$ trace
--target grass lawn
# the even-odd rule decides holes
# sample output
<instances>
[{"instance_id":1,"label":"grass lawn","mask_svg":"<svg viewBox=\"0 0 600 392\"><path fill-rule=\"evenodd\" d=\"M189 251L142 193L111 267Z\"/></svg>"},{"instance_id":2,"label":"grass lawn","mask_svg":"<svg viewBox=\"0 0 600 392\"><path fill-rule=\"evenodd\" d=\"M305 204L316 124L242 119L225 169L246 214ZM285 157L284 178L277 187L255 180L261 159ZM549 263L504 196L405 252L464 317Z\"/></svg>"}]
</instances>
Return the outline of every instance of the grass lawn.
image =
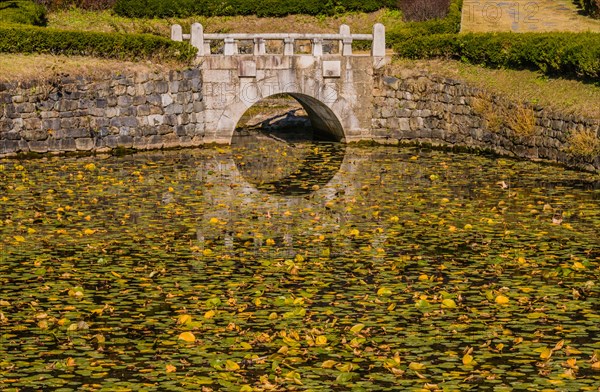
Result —
<instances>
[{"instance_id":1,"label":"grass lawn","mask_svg":"<svg viewBox=\"0 0 600 392\"><path fill-rule=\"evenodd\" d=\"M501 95L515 101L537 104L566 113L572 113L594 118L600 118L600 85L559 78L549 78L540 72L525 70L497 69L486 68L453 60L417 60L397 59L390 65L389 73L398 76L423 71L463 81L471 85L479 87L495 94Z\"/></svg>"},{"instance_id":2,"label":"grass lawn","mask_svg":"<svg viewBox=\"0 0 600 392\"><path fill-rule=\"evenodd\" d=\"M341 24L349 24L353 33L370 33L375 23L382 23L388 26L402 22L401 12L390 10L382 10L371 13L348 13L343 15L327 17L323 16L293 15L280 18L261 18L254 16L217 17L203 17L152 19L125 18L117 16L108 11L98 12L85 11L77 9L71 9L48 14L49 27L62 29L112 32L149 33L168 37L170 33L170 26L175 23L183 25L184 30L189 28L193 22L199 22L204 26L205 32L212 33L238 32L249 33L282 32L329 33L338 31Z\"/></svg>"}]
</instances>

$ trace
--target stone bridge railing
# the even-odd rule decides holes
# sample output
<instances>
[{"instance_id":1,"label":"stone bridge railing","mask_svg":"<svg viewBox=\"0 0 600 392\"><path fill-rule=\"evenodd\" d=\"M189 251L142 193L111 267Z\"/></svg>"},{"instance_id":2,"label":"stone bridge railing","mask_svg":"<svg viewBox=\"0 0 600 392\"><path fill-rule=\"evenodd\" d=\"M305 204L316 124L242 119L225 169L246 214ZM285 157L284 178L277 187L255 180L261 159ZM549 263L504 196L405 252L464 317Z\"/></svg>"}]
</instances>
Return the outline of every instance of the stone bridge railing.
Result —
<instances>
[{"instance_id":1,"label":"stone bridge railing","mask_svg":"<svg viewBox=\"0 0 600 392\"><path fill-rule=\"evenodd\" d=\"M310 42L310 54L317 56L336 53L345 56L353 56L352 43L356 41L372 41L370 56L377 58L385 58L385 28L383 24L374 24L373 34L350 34L350 26L342 25L338 34L273 33L251 34L230 33L226 34L205 34L201 23L193 23L190 34L184 34L181 25L173 25L171 29L171 38L176 41L189 40L191 44L198 49L198 56L205 56L215 54L229 56L239 54L262 55L269 54L269 42L276 41L283 44L283 55L295 55L299 51L305 54L307 43Z\"/></svg>"}]
</instances>

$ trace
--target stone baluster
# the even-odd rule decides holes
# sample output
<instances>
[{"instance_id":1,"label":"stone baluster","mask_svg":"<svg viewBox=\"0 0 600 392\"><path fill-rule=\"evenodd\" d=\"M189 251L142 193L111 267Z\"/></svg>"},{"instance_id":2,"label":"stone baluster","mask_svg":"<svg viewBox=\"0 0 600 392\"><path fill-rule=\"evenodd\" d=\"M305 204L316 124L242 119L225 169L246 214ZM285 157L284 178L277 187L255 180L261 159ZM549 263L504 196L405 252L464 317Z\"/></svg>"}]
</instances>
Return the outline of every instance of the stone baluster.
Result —
<instances>
[{"instance_id":1,"label":"stone baluster","mask_svg":"<svg viewBox=\"0 0 600 392\"><path fill-rule=\"evenodd\" d=\"M224 45L223 54L227 56L231 56L232 55L237 54L236 49L236 43L234 39L235 38L225 38L224 41Z\"/></svg>"},{"instance_id":2,"label":"stone baluster","mask_svg":"<svg viewBox=\"0 0 600 392\"><path fill-rule=\"evenodd\" d=\"M266 54L266 50L265 39L261 38L255 38L254 41L254 55L262 55Z\"/></svg>"},{"instance_id":3,"label":"stone baluster","mask_svg":"<svg viewBox=\"0 0 600 392\"><path fill-rule=\"evenodd\" d=\"M351 33L350 28L347 24L342 24L339 30L339 34L345 37L350 37ZM340 40L339 47L339 54L344 54L344 50L345 48L343 38ZM348 54L349 55L352 53Z\"/></svg>"},{"instance_id":4,"label":"stone baluster","mask_svg":"<svg viewBox=\"0 0 600 392\"><path fill-rule=\"evenodd\" d=\"M211 53L211 41L207 40L204 40L204 47L203 51L204 55L210 55Z\"/></svg>"},{"instance_id":5,"label":"stone baluster","mask_svg":"<svg viewBox=\"0 0 600 392\"><path fill-rule=\"evenodd\" d=\"M174 41L179 41L179 42L183 41L183 35L182 26L177 24L175 24L171 26L171 39Z\"/></svg>"},{"instance_id":6,"label":"stone baluster","mask_svg":"<svg viewBox=\"0 0 600 392\"><path fill-rule=\"evenodd\" d=\"M342 40L343 46L342 55L345 56L351 56L352 54L352 44L353 40L352 37L344 37Z\"/></svg>"},{"instance_id":7,"label":"stone baluster","mask_svg":"<svg viewBox=\"0 0 600 392\"><path fill-rule=\"evenodd\" d=\"M386 46L385 39L385 26L380 23L376 23L373 28L373 33L372 56L375 57L385 57L386 51L385 44Z\"/></svg>"},{"instance_id":8,"label":"stone baluster","mask_svg":"<svg viewBox=\"0 0 600 392\"><path fill-rule=\"evenodd\" d=\"M191 29L191 35L190 37L191 45L198 49L197 56L204 56L205 54L204 38L203 27L200 23L193 23Z\"/></svg>"},{"instance_id":9,"label":"stone baluster","mask_svg":"<svg viewBox=\"0 0 600 392\"><path fill-rule=\"evenodd\" d=\"M320 38L314 38L312 41L312 55L316 57L319 57L323 55L323 40Z\"/></svg>"},{"instance_id":10,"label":"stone baluster","mask_svg":"<svg viewBox=\"0 0 600 392\"><path fill-rule=\"evenodd\" d=\"M373 30L372 55L374 62L374 66L377 70L385 65L386 46L385 39L385 27L382 23L378 23L374 25Z\"/></svg>"},{"instance_id":11,"label":"stone baluster","mask_svg":"<svg viewBox=\"0 0 600 392\"><path fill-rule=\"evenodd\" d=\"M294 55L294 39L292 38L285 38L284 41L284 55L286 56L290 56Z\"/></svg>"}]
</instances>

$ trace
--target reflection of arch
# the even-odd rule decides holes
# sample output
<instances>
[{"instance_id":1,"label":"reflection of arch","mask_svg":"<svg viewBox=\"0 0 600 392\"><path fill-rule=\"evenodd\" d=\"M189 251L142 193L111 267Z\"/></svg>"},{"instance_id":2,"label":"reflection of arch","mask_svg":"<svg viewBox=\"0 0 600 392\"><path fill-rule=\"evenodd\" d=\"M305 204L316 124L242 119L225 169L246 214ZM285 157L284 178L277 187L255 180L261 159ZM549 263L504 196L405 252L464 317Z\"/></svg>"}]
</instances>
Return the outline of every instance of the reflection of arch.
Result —
<instances>
[{"instance_id":1,"label":"reflection of arch","mask_svg":"<svg viewBox=\"0 0 600 392\"><path fill-rule=\"evenodd\" d=\"M266 149L264 153L255 156L250 161L246 160L246 153L234 154L234 159L238 172L259 191L265 192L269 194L286 196L299 195L307 195L328 184L333 177L337 174L344 160L346 145L338 143L326 143L310 144L303 147L296 146L288 148L284 159L277 161L278 154L273 154L273 151L282 147L281 142L259 135L251 135L243 136L236 132L232 139L232 145L255 150L259 146L266 146L270 143L277 143L271 148ZM284 170L273 170L276 167Z\"/></svg>"},{"instance_id":2,"label":"reflection of arch","mask_svg":"<svg viewBox=\"0 0 600 392\"><path fill-rule=\"evenodd\" d=\"M217 128L220 133L228 136L229 142L233 135L235 129L239 121L247 109L264 98L279 94L286 93L295 99L301 105L308 115L315 133L315 138L320 140L333 141L341 141L345 138L344 129L338 116L327 104L318 99L305 94L294 92L281 91L275 94L271 94L265 97L261 97L260 91L251 96L241 97L241 100L231 104L221 116L218 122Z\"/></svg>"}]
</instances>

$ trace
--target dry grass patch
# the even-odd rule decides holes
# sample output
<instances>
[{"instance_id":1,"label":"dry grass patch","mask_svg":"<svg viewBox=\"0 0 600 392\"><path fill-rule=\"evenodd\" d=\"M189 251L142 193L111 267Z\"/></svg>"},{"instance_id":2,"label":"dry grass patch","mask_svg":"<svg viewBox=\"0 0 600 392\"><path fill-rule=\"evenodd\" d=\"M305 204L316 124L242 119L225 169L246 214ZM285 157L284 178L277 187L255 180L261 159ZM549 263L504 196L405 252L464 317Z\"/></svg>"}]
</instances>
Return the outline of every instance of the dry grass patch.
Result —
<instances>
[{"instance_id":1,"label":"dry grass patch","mask_svg":"<svg viewBox=\"0 0 600 392\"><path fill-rule=\"evenodd\" d=\"M509 106L505 104L497 104L493 103L492 95L487 92L482 92L472 99L471 105L475 113L482 117L484 121L484 125L490 132L499 132L506 128L510 129L512 132L510 136L515 137L529 137L534 135L536 122L534 111L530 108L520 104Z\"/></svg>"},{"instance_id":2,"label":"dry grass patch","mask_svg":"<svg viewBox=\"0 0 600 392\"><path fill-rule=\"evenodd\" d=\"M600 155L600 139L597 134L597 132L589 129L580 130L574 131L570 134L565 151L573 157L587 161L592 161Z\"/></svg>"},{"instance_id":3,"label":"dry grass patch","mask_svg":"<svg viewBox=\"0 0 600 392\"><path fill-rule=\"evenodd\" d=\"M169 63L160 65L149 62L131 62L101 59L89 57L42 55L5 54L0 54L0 82L17 82L35 80L49 80L61 74L67 74L73 76L98 76L104 74L109 74L116 71L124 72L159 71L179 68L183 65L176 63Z\"/></svg>"},{"instance_id":4,"label":"dry grass patch","mask_svg":"<svg viewBox=\"0 0 600 392\"><path fill-rule=\"evenodd\" d=\"M57 11L49 14L49 27L71 30L136 33L148 33L166 37L170 36L170 26L176 23L182 25L185 31L195 22L201 23L207 33L220 33L231 32L250 33L283 32L326 33L337 32L341 24L348 24L354 33L370 33L375 23L383 23L389 26L403 22L399 11L380 10L372 13L350 13L338 16L327 17L302 15L292 15L280 18L261 18L254 16L234 16L206 17L200 16L185 18L149 19L126 18L115 15L109 11L95 12L76 9Z\"/></svg>"},{"instance_id":5,"label":"dry grass patch","mask_svg":"<svg viewBox=\"0 0 600 392\"><path fill-rule=\"evenodd\" d=\"M499 132L504 124L503 116L498 112L494 106L491 101L491 97L487 94L483 94L483 93L473 99L471 104L473 109L477 114L483 118L485 127L489 130L493 132Z\"/></svg>"},{"instance_id":6,"label":"dry grass patch","mask_svg":"<svg viewBox=\"0 0 600 392\"><path fill-rule=\"evenodd\" d=\"M520 137L529 137L534 135L536 122L534 111L530 108L523 105L516 105L515 107L505 110L504 114L507 126L513 131L513 136Z\"/></svg>"},{"instance_id":7,"label":"dry grass patch","mask_svg":"<svg viewBox=\"0 0 600 392\"><path fill-rule=\"evenodd\" d=\"M571 113L593 118L600 118L600 84L585 83L573 80L547 77L538 72L523 70L493 69L467 64L454 60L418 60L396 59L389 67L388 74L399 75L409 72L425 72L462 81L479 88L486 90L495 95L502 96L514 102L524 102L535 105L536 104L565 113Z\"/></svg>"}]
</instances>

